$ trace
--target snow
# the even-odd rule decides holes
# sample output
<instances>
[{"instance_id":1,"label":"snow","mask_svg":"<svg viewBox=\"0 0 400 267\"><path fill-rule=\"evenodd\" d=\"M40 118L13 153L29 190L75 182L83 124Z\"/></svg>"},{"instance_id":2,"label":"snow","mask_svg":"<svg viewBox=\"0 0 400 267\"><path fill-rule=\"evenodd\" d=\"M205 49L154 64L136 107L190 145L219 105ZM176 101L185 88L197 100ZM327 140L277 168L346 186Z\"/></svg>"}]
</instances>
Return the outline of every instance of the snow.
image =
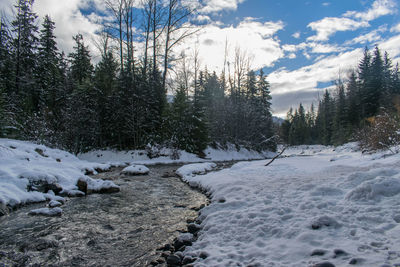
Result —
<instances>
[{"instance_id":1,"label":"snow","mask_svg":"<svg viewBox=\"0 0 400 267\"><path fill-rule=\"evenodd\" d=\"M181 167L176 170L176 174L181 177L193 176L197 174L203 174L207 172L208 171L210 171L216 167L216 164L212 162L207 162L209 163L197 163L185 165Z\"/></svg>"},{"instance_id":2,"label":"snow","mask_svg":"<svg viewBox=\"0 0 400 267\"><path fill-rule=\"evenodd\" d=\"M27 203L54 200L64 203L64 199L60 196L56 196L52 190L59 188L64 195L83 195L85 194L77 189L77 180L84 179L88 184L88 189L99 190L104 188L117 187L113 182L93 179L85 175L86 172L97 173L97 170L107 170L112 166L109 164L103 164L84 161L69 153L61 150L49 148L45 146L36 144L29 142L6 139L0 139L0 203L12 207Z\"/></svg>"},{"instance_id":3,"label":"snow","mask_svg":"<svg viewBox=\"0 0 400 267\"><path fill-rule=\"evenodd\" d=\"M125 167L121 172L121 173L131 175L135 175L148 174L150 170L145 166L143 165L130 165L132 166Z\"/></svg>"},{"instance_id":4,"label":"snow","mask_svg":"<svg viewBox=\"0 0 400 267\"><path fill-rule=\"evenodd\" d=\"M200 158L194 154L183 151L178 151L179 159L172 159L168 156L172 154L171 149L163 148L158 151L160 156L155 158L149 158L145 150L118 151L114 150L96 150L85 153L79 154L78 157L83 160L94 162L110 164L114 166L119 166L133 164L153 165L156 164L187 163L199 162L218 161L243 160L265 159L266 158L272 157L276 154L267 151L263 152L259 152L242 148L236 149L235 145L228 145L226 150L208 147L204 152L207 158Z\"/></svg>"},{"instance_id":5,"label":"snow","mask_svg":"<svg viewBox=\"0 0 400 267\"><path fill-rule=\"evenodd\" d=\"M61 216L62 214L62 209L58 207L54 207L56 208L41 208L32 210L27 214L31 215L35 215L50 216Z\"/></svg>"},{"instance_id":6,"label":"snow","mask_svg":"<svg viewBox=\"0 0 400 267\"><path fill-rule=\"evenodd\" d=\"M211 204L201 210L200 220L202 229L198 234L198 240L184 250L185 256L198 258L193 266L310 266L328 261L336 266L349 266L350 262L359 266L392 266L400 263L400 154L393 155L385 151L372 154L363 154L359 152L356 144L352 143L338 148L318 146L305 146L287 149L283 158L276 159L272 164L266 167L267 160L248 162L240 162L227 169L202 175L192 175L206 167L192 164L183 167L176 171L183 175L183 179L193 185L200 186L211 193Z\"/></svg>"}]
</instances>

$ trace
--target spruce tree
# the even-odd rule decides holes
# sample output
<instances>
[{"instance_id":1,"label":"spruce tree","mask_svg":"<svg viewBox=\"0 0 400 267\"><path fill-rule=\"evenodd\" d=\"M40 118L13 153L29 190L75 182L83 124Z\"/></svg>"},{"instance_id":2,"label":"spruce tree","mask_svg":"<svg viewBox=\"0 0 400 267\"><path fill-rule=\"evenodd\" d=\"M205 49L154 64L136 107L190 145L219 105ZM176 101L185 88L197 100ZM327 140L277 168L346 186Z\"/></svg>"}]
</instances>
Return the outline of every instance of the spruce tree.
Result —
<instances>
[{"instance_id":1,"label":"spruce tree","mask_svg":"<svg viewBox=\"0 0 400 267\"><path fill-rule=\"evenodd\" d=\"M15 18L11 25L12 25L12 30L14 34L13 46L15 67L15 92L23 103L18 103L17 105L23 106L24 111L30 114L39 110L39 100L40 94L35 86L33 72L37 66L37 59L36 57L38 38L37 39L38 28L36 24L37 15L32 10L33 0L18 0L16 6L17 13Z\"/></svg>"}]
</instances>

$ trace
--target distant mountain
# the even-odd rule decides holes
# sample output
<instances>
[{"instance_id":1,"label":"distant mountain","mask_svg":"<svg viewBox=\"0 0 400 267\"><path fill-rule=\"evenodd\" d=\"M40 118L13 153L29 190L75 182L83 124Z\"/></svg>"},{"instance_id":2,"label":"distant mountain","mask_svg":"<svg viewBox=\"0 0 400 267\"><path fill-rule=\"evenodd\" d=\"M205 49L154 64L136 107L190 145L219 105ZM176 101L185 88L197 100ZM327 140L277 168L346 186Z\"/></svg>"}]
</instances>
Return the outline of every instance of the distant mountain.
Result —
<instances>
[{"instance_id":1,"label":"distant mountain","mask_svg":"<svg viewBox=\"0 0 400 267\"><path fill-rule=\"evenodd\" d=\"M281 125L284 121L284 119L274 116L272 116L272 118L273 122L279 125Z\"/></svg>"}]
</instances>

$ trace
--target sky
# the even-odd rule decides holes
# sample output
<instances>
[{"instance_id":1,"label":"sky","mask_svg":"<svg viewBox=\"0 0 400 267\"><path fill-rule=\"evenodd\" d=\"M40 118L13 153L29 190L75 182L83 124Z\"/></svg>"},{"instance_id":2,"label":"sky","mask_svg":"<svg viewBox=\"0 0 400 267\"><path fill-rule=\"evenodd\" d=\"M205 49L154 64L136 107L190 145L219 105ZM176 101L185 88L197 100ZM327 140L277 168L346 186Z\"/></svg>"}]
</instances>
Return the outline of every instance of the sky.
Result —
<instances>
[{"instance_id":1,"label":"sky","mask_svg":"<svg viewBox=\"0 0 400 267\"><path fill-rule=\"evenodd\" d=\"M373 49L376 44L383 51L387 51L395 64L400 61L400 18L399 14L400 2L393 0L340 0L332 1L302 0L202 0L195 18L191 22L200 28L198 33L187 39L176 48L176 52L183 51L187 54L194 54L194 47L198 48L202 67L220 72L223 66L226 41L228 45L228 61L233 63L234 50L238 47L250 60L252 69L256 70L263 69L271 86L273 115L284 117L290 107L296 107L301 103L307 107L313 103L318 105L318 97L322 95L325 88L332 88L334 81L340 77L345 79L349 70L356 67L366 46ZM98 53L95 46L96 37L101 28L101 23L110 19L103 0L35 0L34 9L41 18L48 13L55 22L59 48L67 53L71 51L73 46L72 36L79 32L85 37L95 59ZM10 15L15 0L1 0L0 9L3 14Z\"/></svg>"}]
</instances>

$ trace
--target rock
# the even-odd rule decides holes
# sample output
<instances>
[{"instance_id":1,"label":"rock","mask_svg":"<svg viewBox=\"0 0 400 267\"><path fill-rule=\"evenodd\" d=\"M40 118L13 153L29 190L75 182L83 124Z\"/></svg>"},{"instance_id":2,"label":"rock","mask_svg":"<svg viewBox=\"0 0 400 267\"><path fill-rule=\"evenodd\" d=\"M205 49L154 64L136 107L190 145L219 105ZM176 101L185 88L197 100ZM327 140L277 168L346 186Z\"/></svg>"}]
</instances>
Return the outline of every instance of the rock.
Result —
<instances>
[{"instance_id":1,"label":"rock","mask_svg":"<svg viewBox=\"0 0 400 267\"><path fill-rule=\"evenodd\" d=\"M335 253L334 257L337 257L347 255L348 253L341 249L334 249L334 255Z\"/></svg>"},{"instance_id":2,"label":"rock","mask_svg":"<svg viewBox=\"0 0 400 267\"><path fill-rule=\"evenodd\" d=\"M178 239L176 241L175 239L174 246L175 251L177 251L182 247L184 246L184 242Z\"/></svg>"},{"instance_id":3,"label":"rock","mask_svg":"<svg viewBox=\"0 0 400 267\"><path fill-rule=\"evenodd\" d=\"M86 194L88 190L87 191L88 187L87 181L81 178L77 181L77 186L79 191L84 192Z\"/></svg>"},{"instance_id":4,"label":"rock","mask_svg":"<svg viewBox=\"0 0 400 267\"><path fill-rule=\"evenodd\" d=\"M37 152L40 156L48 158L47 157L49 156L43 153L45 152L43 150L39 148L35 148L35 150L33 151Z\"/></svg>"},{"instance_id":5,"label":"rock","mask_svg":"<svg viewBox=\"0 0 400 267\"><path fill-rule=\"evenodd\" d=\"M58 243L56 241L43 239L41 241L40 239L37 245L36 244L36 249L37 251L41 251L45 249L51 248L58 247Z\"/></svg>"},{"instance_id":6,"label":"rock","mask_svg":"<svg viewBox=\"0 0 400 267\"><path fill-rule=\"evenodd\" d=\"M109 186L111 187L101 188L99 192L99 193L103 194L107 194L120 192L120 187L118 186ZM94 190L93 192L95 192Z\"/></svg>"},{"instance_id":7,"label":"rock","mask_svg":"<svg viewBox=\"0 0 400 267\"><path fill-rule=\"evenodd\" d=\"M321 228L322 227L328 227L339 228L341 225L334 219L328 216L322 216L317 218L316 218L312 221L311 226L312 229L316 230Z\"/></svg>"},{"instance_id":8,"label":"rock","mask_svg":"<svg viewBox=\"0 0 400 267\"><path fill-rule=\"evenodd\" d=\"M194 223L192 223L187 226L188 230L188 232L192 234L196 234L201 228L200 226Z\"/></svg>"},{"instance_id":9,"label":"rock","mask_svg":"<svg viewBox=\"0 0 400 267\"><path fill-rule=\"evenodd\" d=\"M93 240L89 240L87 243L87 247L88 246L92 247L96 245L96 241L92 239Z\"/></svg>"},{"instance_id":10,"label":"rock","mask_svg":"<svg viewBox=\"0 0 400 267\"><path fill-rule=\"evenodd\" d=\"M163 246L157 249L157 250L166 251L171 251L173 250L173 246L171 244L167 244Z\"/></svg>"},{"instance_id":11,"label":"rock","mask_svg":"<svg viewBox=\"0 0 400 267\"><path fill-rule=\"evenodd\" d=\"M180 257L172 254L167 257L167 264L170 265L174 266L181 265L182 260L181 259Z\"/></svg>"},{"instance_id":12,"label":"rock","mask_svg":"<svg viewBox=\"0 0 400 267\"><path fill-rule=\"evenodd\" d=\"M9 211L8 207L2 202L0 202L0 217L6 215L8 215Z\"/></svg>"},{"instance_id":13,"label":"rock","mask_svg":"<svg viewBox=\"0 0 400 267\"><path fill-rule=\"evenodd\" d=\"M350 260L349 263L350 265L354 265L358 263L359 262L358 259L354 258Z\"/></svg>"},{"instance_id":14,"label":"rock","mask_svg":"<svg viewBox=\"0 0 400 267\"><path fill-rule=\"evenodd\" d=\"M171 172L166 171L168 172L164 172L161 177L164 178L177 177L177 173L176 175L175 171L169 171Z\"/></svg>"},{"instance_id":15,"label":"rock","mask_svg":"<svg viewBox=\"0 0 400 267\"><path fill-rule=\"evenodd\" d=\"M202 251L199 255L199 256L201 259L205 259L210 255L206 252Z\"/></svg>"},{"instance_id":16,"label":"rock","mask_svg":"<svg viewBox=\"0 0 400 267\"><path fill-rule=\"evenodd\" d=\"M48 180L37 180L29 179L28 177L29 182L28 187L27 186L28 191L36 191L44 193L46 193L50 191L52 191L56 194L58 194L62 191L62 187L54 180L53 182L49 182Z\"/></svg>"},{"instance_id":17,"label":"rock","mask_svg":"<svg viewBox=\"0 0 400 267\"><path fill-rule=\"evenodd\" d=\"M313 267L334 267L336 266L329 262L322 262L320 263L314 264Z\"/></svg>"},{"instance_id":18,"label":"rock","mask_svg":"<svg viewBox=\"0 0 400 267\"><path fill-rule=\"evenodd\" d=\"M171 254L171 252L169 251L165 251L167 252L164 252L160 255L164 258L168 258Z\"/></svg>"},{"instance_id":19,"label":"rock","mask_svg":"<svg viewBox=\"0 0 400 267\"><path fill-rule=\"evenodd\" d=\"M158 259L157 260L158 264L162 264L165 263L165 259L164 258L160 258Z\"/></svg>"},{"instance_id":20,"label":"rock","mask_svg":"<svg viewBox=\"0 0 400 267\"><path fill-rule=\"evenodd\" d=\"M150 171L146 166L142 165L132 165L125 168L121 171L121 174L132 175L141 175L148 174Z\"/></svg>"},{"instance_id":21,"label":"rock","mask_svg":"<svg viewBox=\"0 0 400 267\"><path fill-rule=\"evenodd\" d=\"M150 262L150 265L153 266L157 266L159 263L155 260L154 260Z\"/></svg>"},{"instance_id":22,"label":"rock","mask_svg":"<svg viewBox=\"0 0 400 267\"><path fill-rule=\"evenodd\" d=\"M115 230L113 226L109 224L103 226L104 229L112 231Z\"/></svg>"},{"instance_id":23,"label":"rock","mask_svg":"<svg viewBox=\"0 0 400 267\"><path fill-rule=\"evenodd\" d=\"M62 209L58 207L54 208L43 208L31 210L28 214L29 215L34 215L32 216L39 215L51 217L61 216L62 214Z\"/></svg>"},{"instance_id":24,"label":"rock","mask_svg":"<svg viewBox=\"0 0 400 267\"><path fill-rule=\"evenodd\" d=\"M62 203L58 201L54 200L51 200L48 205L51 209L52 208L62 206Z\"/></svg>"},{"instance_id":25,"label":"rock","mask_svg":"<svg viewBox=\"0 0 400 267\"><path fill-rule=\"evenodd\" d=\"M192 263L197 259L189 256L185 256L182 261L182 265L186 265Z\"/></svg>"},{"instance_id":26,"label":"rock","mask_svg":"<svg viewBox=\"0 0 400 267\"><path fill-rule=\"evenodd\" d=\"M311 256L321 256L325 255L327 251L322 249L316 249L312 251L310 255Z\"/></svg>"}]
</instances>

